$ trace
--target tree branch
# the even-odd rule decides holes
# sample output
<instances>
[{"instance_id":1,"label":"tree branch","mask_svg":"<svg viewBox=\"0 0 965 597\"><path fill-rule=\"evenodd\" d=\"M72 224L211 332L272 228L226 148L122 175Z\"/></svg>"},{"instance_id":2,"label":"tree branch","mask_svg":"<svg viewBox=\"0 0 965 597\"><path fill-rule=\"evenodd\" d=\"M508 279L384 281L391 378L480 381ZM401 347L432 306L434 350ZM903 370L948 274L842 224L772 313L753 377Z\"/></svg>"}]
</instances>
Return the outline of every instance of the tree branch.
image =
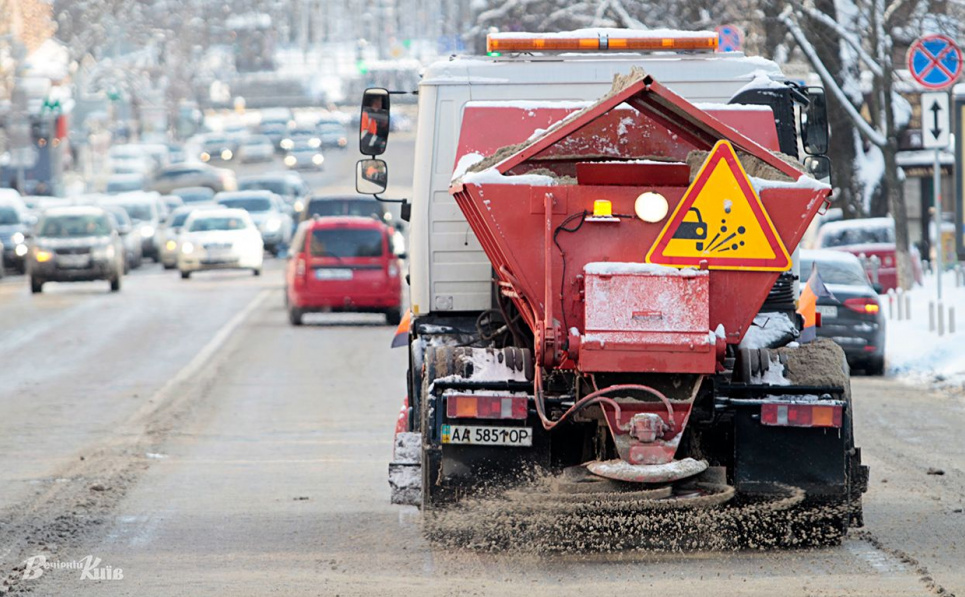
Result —
<instances>
[{"instance_id":1,"label":"tree branch","mask_svg":"<svg viewBox=\"0 0 965 597\"><path fill-rule=\"evenodd\" d=\"M860 38L858 39L827 14L812 7L805 6L804 9L809 16L832 29L843 40L856 51L861 59L875 75L879 77L883 75L883 70L880 64L870 55L863 49Z\"/></svg>"},{"instance_id":2,"label":"tree branch","mask_svg":"<svg viewBox=\"0 0 965 597\"><path fill-rule=\"evenodd\" d=\"M862 135L875 145L881 147L887 147L887 138L869 124L847 98L843 91L818 57L814 48L795 21L791 17L792 10L790 6L777 18L785 25L816 71L825 85L842 105Z\"/></svg>"}]
</instances>

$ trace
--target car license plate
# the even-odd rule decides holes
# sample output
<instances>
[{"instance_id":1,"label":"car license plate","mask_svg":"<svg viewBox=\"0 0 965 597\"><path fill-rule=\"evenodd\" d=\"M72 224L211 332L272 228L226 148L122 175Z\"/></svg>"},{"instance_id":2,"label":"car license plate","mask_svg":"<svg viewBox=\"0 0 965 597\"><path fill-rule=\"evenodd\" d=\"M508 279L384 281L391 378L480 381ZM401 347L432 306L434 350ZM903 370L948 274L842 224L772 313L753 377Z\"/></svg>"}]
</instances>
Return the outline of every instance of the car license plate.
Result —
<instances>
[{"instance_id":1,"label":"car license plate","mask_svg":"<svg viewBox=\"0 0 965 597\"><path fill-rule=\"evenodd\" d=\"M351 280L353 277L353 271L350 269L321 268L314 271L318 280Z\"/></svg>"},{"instance_id":2,"label":"car license plate","mask_svg":"<svg viewBox=\"0 0 965 597\"><path fill-rule=\"evenodd\" d=\"M822 318L836 318L838 314L838 307L831 305L816 305L816 311L822 315Z\"/></svg>"},{"instance_id":3,"label":"car license plate","mask_svg":"<svg viewBox=\"0 0 965 597\"><path fill-rule=\"evenodd\" d=\"M89 255L61 255L63 256L58 256L57 261L58 266L65 268L84 268L89 266L90 260Z\"/></svg>"},{"instance_id":4,"label":"car license plate","mask_svg":"<svg viewBox=\"0 0 965 597\"><path fill-rule=\"evenodd\" d=\"M459 444L528 447L532 446L533 433L531 428L514 427L473 426L455 425L444 425L442 431L442 444Z\"/></svg>"}]
</instances>

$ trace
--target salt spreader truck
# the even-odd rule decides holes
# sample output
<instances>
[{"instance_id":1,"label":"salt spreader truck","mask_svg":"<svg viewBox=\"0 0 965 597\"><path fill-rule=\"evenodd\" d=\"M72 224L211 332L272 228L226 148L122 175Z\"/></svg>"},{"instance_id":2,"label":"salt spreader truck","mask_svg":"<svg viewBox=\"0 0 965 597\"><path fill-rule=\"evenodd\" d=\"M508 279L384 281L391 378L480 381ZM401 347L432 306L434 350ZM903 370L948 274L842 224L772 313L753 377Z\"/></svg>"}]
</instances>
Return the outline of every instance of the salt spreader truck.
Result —
<instances>
[{"instance_id":1,"label":"salt spreader truck","mask_svg":"<svg viewBox=\"0 0 965 597\"><path fill-rule=\"evenodd\" d=\"M411 221L409 279L411 302L407 396L397 428L395 460L389 467L394 501L416 503L428 512L496 487L509 487L534 470L558 474L568 502L610 493L660 508L714 507L800 492L800 508L822 508L839 535L861 523L861 499L869 476L853 437L849 374L842 352L828 341L804 342L796 303L801 284L793 255L812 218L829 202L828 128L823 90L790 82L771 61L716 51L715 32L585 30L558 34L491 34L488 57L459 57L428 67L420 84L413 199L401 211ZM369 153L357 168L359 191L384 192L386 164ZM372 88L363 97L363 109L388 110L389 91Z\"/></svg>"}]
</instances>

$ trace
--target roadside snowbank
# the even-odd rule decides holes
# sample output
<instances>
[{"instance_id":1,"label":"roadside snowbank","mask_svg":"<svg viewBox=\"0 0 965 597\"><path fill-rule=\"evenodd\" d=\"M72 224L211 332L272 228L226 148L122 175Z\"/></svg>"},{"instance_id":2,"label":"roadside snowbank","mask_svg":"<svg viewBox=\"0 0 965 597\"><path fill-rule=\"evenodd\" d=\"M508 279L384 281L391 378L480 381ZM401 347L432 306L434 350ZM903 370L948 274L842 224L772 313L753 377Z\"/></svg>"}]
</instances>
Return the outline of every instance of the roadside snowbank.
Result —
<instances>
[{"instance_id":1,"label":"roadside snowbank","mask_svg":"<svg viewBox=\"0 0 965 597\"><path fill-rule=\"evenodd\" d=\"M929 332L929 301L935 301L937 280L936 275L926 275L923 286L916 287L908 293L911 300L911 320L899 321L892 319L887 320L886 360L889 372L901 380L915 384L924 384L965 393L965 287L955 288L954 272L945 272L942 279L944 304L946 309L946 334L940 337L935 332ZM947 309L950 305L955 307L956 329L954 334L948 334ZM886 294L881 299L886 318L889 314L889 298ZM897 317L897 304L893 304L895 315Z\"/></svg>"}]
</instances>

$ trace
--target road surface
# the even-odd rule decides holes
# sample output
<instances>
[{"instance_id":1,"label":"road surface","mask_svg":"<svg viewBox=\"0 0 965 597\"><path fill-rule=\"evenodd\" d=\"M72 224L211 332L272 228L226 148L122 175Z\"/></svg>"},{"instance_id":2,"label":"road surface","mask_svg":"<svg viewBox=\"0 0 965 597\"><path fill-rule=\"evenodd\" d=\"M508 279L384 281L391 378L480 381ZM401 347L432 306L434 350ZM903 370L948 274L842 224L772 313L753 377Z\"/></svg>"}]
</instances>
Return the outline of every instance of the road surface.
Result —
<instances>
[{"instance_id":1,"label":"road surface","mask_svg":"<svg viewBox=\"0 0 965 597\"><path fill-rule=\"evenodd\" d=\"M310 315L301 329L289 325L282 303L282 261L271 260L260 279L244 273L206 273L185 281L153 264L131 274L120 294L109 294L106 284L54 284L32 297L22 276L8 276L0 289L0 593L61 596L287 595L599 595L625 592L688 595L965 595L965 440L965 397L935 394L888 379L854 379L856 434L873 474L865 503L866 529L850 534L840 546L815 550L719 553L536 556L528 553L488 553L443 549L424 540L416 508L390 506L386 475L392 432L404 391L405 351L388 349L394 332L379 315ZM354 154L331 158L326 172L309 178L318 192L350 186ZM410 183L411 137L401 136L387 159L402 193ZM39 555L51 566L41 570Z\"/></svg>"}]
</instances>

